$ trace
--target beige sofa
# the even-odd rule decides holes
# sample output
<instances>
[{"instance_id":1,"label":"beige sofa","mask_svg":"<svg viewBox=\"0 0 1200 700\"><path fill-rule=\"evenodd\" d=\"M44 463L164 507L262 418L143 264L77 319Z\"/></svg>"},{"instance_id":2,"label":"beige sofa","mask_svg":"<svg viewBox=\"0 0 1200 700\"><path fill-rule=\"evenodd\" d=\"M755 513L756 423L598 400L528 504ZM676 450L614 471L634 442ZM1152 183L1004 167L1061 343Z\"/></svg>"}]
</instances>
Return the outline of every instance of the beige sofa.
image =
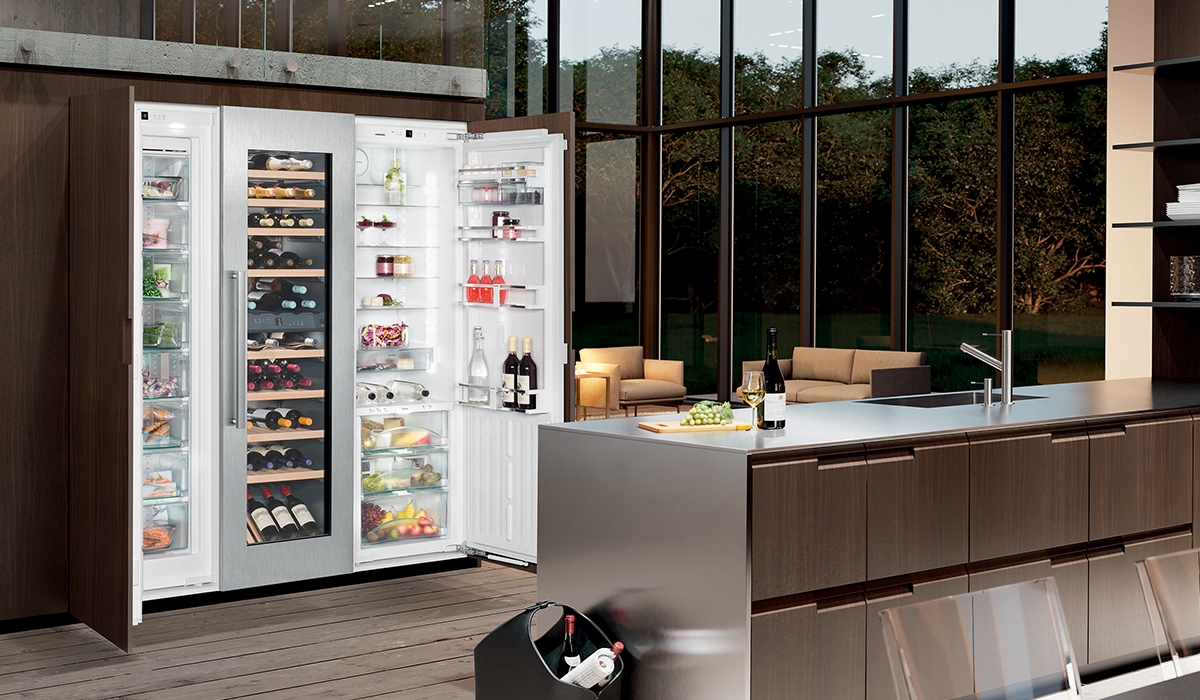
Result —
<instances>
[{"instance_id":1,"label":"beige sofa","mask_svg":"<svg viewBox=\"0 0 1200 700\"><path fill-rule=\"evenodd\" d=\"M778 360L785 379L785 395L788 403L808 403L908 395L929 393L931 389L931 377L926 354L921 352L880 351L851 349L795 347L791 358ZM743 371L760 370L766 361L743 362Z\"/></svg>"},{"instance_id":2,"label":"beige sofa","mask_svg":"<svg viewBox=\"0 0 1200 700\"><path fill-rule=\"evenodd\" d=\"M683 383L684 365L683 361L645 359L642 346L625 346L621 347L580 349L578 369L609 376L609 393L607 400L610 409L622 409L628 416L628 408L633 407L636 416L638 406L653 404L681 406L687 392ZM604 393L605 383L598 377L580 379L577 406L605 408Z\"/></svg>"}]
</instances>

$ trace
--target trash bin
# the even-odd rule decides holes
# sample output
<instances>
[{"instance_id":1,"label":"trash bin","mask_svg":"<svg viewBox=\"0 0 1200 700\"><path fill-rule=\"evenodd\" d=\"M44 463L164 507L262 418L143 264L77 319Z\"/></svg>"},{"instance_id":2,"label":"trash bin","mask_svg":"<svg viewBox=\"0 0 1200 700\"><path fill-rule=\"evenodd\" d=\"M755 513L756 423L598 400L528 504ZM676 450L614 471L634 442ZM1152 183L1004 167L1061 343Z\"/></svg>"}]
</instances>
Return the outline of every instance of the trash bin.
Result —
<instances>
[{"instance_id":1,"label":"trash bin","mask_svg":"<svg viewBox=\"0 0 1200 700\"><path fill-rule=\"evenodd\" d=\"M623 658L618 655L610 682L597 693L589 689L566 683L557 678L551 669L557 667L565 632L565 614L575 614L575 639L581 658L585 659L599 648L612 647L616 640L612 640L595 623L574 608L548 601L543 601L530 606L494 630L475 647L475 700L591 700L599 698L616 700L621 697ZM536 640L532 638L532 623L535 614L549 608L561 608L561 614L554 625Z\"/></svg>"}]
</instances>

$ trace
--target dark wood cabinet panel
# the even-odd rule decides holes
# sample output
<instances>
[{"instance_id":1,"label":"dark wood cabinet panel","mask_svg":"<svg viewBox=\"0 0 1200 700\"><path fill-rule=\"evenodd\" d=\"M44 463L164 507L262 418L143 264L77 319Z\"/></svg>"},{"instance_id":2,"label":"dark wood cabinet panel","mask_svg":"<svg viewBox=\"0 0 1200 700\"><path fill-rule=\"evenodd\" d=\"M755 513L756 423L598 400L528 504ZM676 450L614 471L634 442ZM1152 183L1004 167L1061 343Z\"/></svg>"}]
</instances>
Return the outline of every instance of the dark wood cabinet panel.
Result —
<instances>
[{"instance_id":1,"label":"dark wood cabinet panel","mask_svg":"<svg viewBox=\"0 0 1200 700\"><path fill-rule=\"evenodd\" d=\"M867 451L867 579L875 580L966 563L968 554L968 507L969 447L965 437L960 435L950 439L901 445L874 444Z\"/></svg>"},{"instance_id":2,"label":"dark wood cabinet panel","mask_svg":"<svg viewBox=\"0 0 1200 700\"><path fill-rule=\"evenodd\" d=\"M986 566L969 566L969 590L973 592L995 587L1050 577L1055 580L1075 655L1080 663L1088 663L1088 641L1090 632L1089 603L1089 577L1088 560L1083 550L1059 556L1020 561L1012 564L998 563Z\"/></svg>"},{"instance_id":3,"label":"dark wood cabinet panel","mask_svg":"<svg viewBox=\"0 0 1200 700\"><path fill-rule=\"evenodd\" d=\"M753 467L751 471L752 599L760 600L862 582L866 577L866 465L864 453L860 450L851 451Z\"/></svg>"},{"instance_id":4,"label":"dark wood cabinet panel","mask_svg":"<svg viewBox=\"0 0 1200 700\"><path fill-rule=\"evenodd\" d=\"M1152 419L1128 420L1121 423L1089 422L1090 468L1090 515L1089 540L1094 541L1173 527L1192 522L1192 418L1188 415Z\"/></svg>"},{"instance_id":5,"label":"dark wood cabinet panel","mask_svg":"<svg viewBox=\"0 0 1200 700\"><path fill-rule=\"evenodd\" d=\"M884 610L928 601L969 592L968 577L964 567L927 580L917 578L890 588L866 592L866 664L867 668L866 691L866 700L895 700L896 696L885 645L880 614Z\"/></svg>"},{"instance_id":6,"label":"dark wood cabinet panel","mask_svg":"<svg viewBox=\"0 0 1200 700\"><path fill-rule=\"evenodd\" d=\"M72 385L70 396L70 473L69 612L125 651L130 649L132 622L132 476L133 442L132 407L134 321L133 253L134 205L130 192L135 170L133 89L127 87L70 99L70 164L72 181L84 185L72 190L70 235L71 247L69 318L72 337L90 342L71 342L69 351Z\"/></svg>"},{"instance_id":7,"label":"dark wood cabinet panel","mask_svg":"<svg viewBox=\"0 0 1200 700\"><path fill-rule=\"evenodd\" d=\"M773 612L752 615L750 623L751 649L751 699L758 700L861 700L865 697L866 603L860 593L823 601L817 601Z\"/></svg>"},{"instance_id":8,"label":"dark wood cabinet panel","mask_svg":"<svg viewBox=\"0 0 1200 700\"><path fill-rule=\"evenodd\" d=\"M970 561L980 561L1082 543L1088 539L1088 446L1086 424L1080 423L1055 426L1054 432L1044 427L1033 431L994 431L968 436L970 440Z\"/></svg>"},{"instance_id":9,"label":"dark wood cabinet panel","mask_svg":"<svg viewBox=\"0 0 1200 700\"><path fill-rule=\"evenodd\" d=\"M1190 531L1172 536L1142 540L1134 540L1089 552L1090 577L1089 596L1089 663L1097 663L1141 653L1150 654L1155 644L1155 637L1135 563L1147 557L1185 550L1191 547L1192 537Z\"/></svg>"}]
</instances>

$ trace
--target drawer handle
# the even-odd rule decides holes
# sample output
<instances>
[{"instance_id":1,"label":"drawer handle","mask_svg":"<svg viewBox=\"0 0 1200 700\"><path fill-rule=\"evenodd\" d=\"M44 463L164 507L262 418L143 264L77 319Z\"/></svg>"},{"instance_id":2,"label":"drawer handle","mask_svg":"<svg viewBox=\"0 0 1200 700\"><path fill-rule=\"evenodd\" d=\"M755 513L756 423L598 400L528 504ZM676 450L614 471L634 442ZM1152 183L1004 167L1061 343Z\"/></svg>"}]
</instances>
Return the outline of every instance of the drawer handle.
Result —
<instances>
[{"instance_id":1,"label":"drawer handle","mask_svg":"<svg viewBox=\"0 0 1200 700\"><path fill-rule=\"evenodd\" d=\"M866 466L865 454L861 453L841 454L843 455L822 456L817 459L817 466L818 470L826 470L859 466Z\"/></svg>"},{"instance_id":2,"label":"drawer handle","mask_svg":"<svg viewBox=\"0 0 1200 700\"><path fill-rule=\"evenodd\" d=\"M915 459L915 449L911 447L897 449L883 450L867 453L866 460L868 464L880 464L892 462L901 462Z\"/></svg>"},{"instance_id":3,"label":"drawer handle","mask_svg":"<svg viewBox=\"0 0 1200 700\"><path fill-rule=\"evenodd\" d=\"M1072 430L1056 432L1051 432L1051 443L1061 443L1088 440L1088 431L1085 429L1078 429Z\"/></svg>"},{"instance_id":4,"label":"drawer handle","mask_svg":"<svg viewBox=\"0 0 1200 700\"><path fill-rule=\"evenodd\" d=\"M817 600L816 605L818 614L837 611L846 608L865 605L865 601L861 595L851 595L822 600Z\"/></svg>"},{"instance_id":5,"label":"drawer handle","mask_svg":"<svg viewBox=\"0 0 1200 700\"><path fill-rule=\"evenodd\" d=\"M1098 427L1098 428L1089 429L1089 436L1093 438L1118 437L1123 437L1126 433L1126 428L1124 424L1119 425Z\"/></svg>"}]
</instances>

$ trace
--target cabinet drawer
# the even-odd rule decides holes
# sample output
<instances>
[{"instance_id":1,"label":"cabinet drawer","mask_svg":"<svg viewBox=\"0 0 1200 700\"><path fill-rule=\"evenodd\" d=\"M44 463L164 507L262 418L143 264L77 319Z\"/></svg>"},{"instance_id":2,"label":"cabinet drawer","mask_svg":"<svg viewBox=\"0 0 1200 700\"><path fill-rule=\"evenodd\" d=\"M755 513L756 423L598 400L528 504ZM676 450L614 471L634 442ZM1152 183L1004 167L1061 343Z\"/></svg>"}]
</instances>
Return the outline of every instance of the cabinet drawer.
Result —
<instances>
[{"instance_id":1,"label":"cabinet drawer","mask_svg":"<svg viewBox=\"0 0 1200 700\"><path fill-rule=\"evenodd\" d=\"M866 633L866 657L867 661L866 700L895 700L896 694L886 650L880 615L882 611L897 607L905 606L969 592L967 572L963 567L956 572L946 574L936 579L925 581L912 581L891 589L867 592Z\"/></svg>"},{"instance_id":2,"label":"cabinet drawer","mask_svg":"<svg viewBox=\"0 0 1200 700\"><path fill-rule=\"evenodd\" d=\"M862 582L866 577L866 466L864 453L860 450L753 467L751 474L752 599L760 600Z\"/></svg>"},{"instance_id":3,"label":"cabinet drawer","mask_svg":"<svg viewBox=\"0 0 1200 700\"><path fill-rule=\"evenodd\" d=\"M1089 590L1089 626L1088 663L1095 663L1141 653L1152 654L1156 638L1136 568L1136 562L1151 556L1186 550L1191 547L1192 537L1189 532L1172 536L1129 542L1089 552L1090 581Z\"/></svg>"},{"instance_id":4,"label":"cabinet drawer","mask_svg":"<svg viewBox=\"0 0 1200 700\"><path fill-rule=\"evenodd\" d=\"M968 555L968 517L969 447L965 436L949 441L919 443L907 446L869 445L867 451L867 580L876 580L923 571L933 570L966 563Z\"/></svg>"},{"instance_id":5,"label":"cabinet drawer","mask_svg":"<svg viewBox=\"0 0 1200 700\"><path fill-rule=\"evenodd\" d=\"M866 606L862 593L823 600L777 611L751 615L751 699L756 700L863 700L865 689L865 640Z\"/></svg>"},{"instance_id":6,"label":"cabinet drawer","mask_svg":"<svg viewBox=\"0 0 1200 700\"><path fill-rule=\"evenodd\" d=\"M1088 539L1088 441L1084 423L1053 431L991 433L970 439L970 561L980 561L1082 543Z\"/></svg>"},{"instance_id":7,"label":"cabinet drawer","mask_svg":"<svg viewBox=\"0 0 1200 700\"><path fill-rule=\"evenodd\" d=\"M998 566L986 568L969 568L969 589L973 592L995 587L1054 576L1075 656L1082 663L1088 663L1088 643L1091 632L1089 614L1089 577L1088 560L1081 550L1075 554L1051 558L1044 558L1009 566Z\"/></svg>"},{"instance_id":8,"label":"cabinet drawer","mask_svg":"<svg viewBox=\"0 0 1200 700\"><path fill-rule=\"evenodd\" d=\"M1094 541L1173 527L1192 522L1192 420L1189 415L1176 418L1130 421L1117 424L1089 424L1091 505L1089 539Z\"/></svg>"}]
</instances>

